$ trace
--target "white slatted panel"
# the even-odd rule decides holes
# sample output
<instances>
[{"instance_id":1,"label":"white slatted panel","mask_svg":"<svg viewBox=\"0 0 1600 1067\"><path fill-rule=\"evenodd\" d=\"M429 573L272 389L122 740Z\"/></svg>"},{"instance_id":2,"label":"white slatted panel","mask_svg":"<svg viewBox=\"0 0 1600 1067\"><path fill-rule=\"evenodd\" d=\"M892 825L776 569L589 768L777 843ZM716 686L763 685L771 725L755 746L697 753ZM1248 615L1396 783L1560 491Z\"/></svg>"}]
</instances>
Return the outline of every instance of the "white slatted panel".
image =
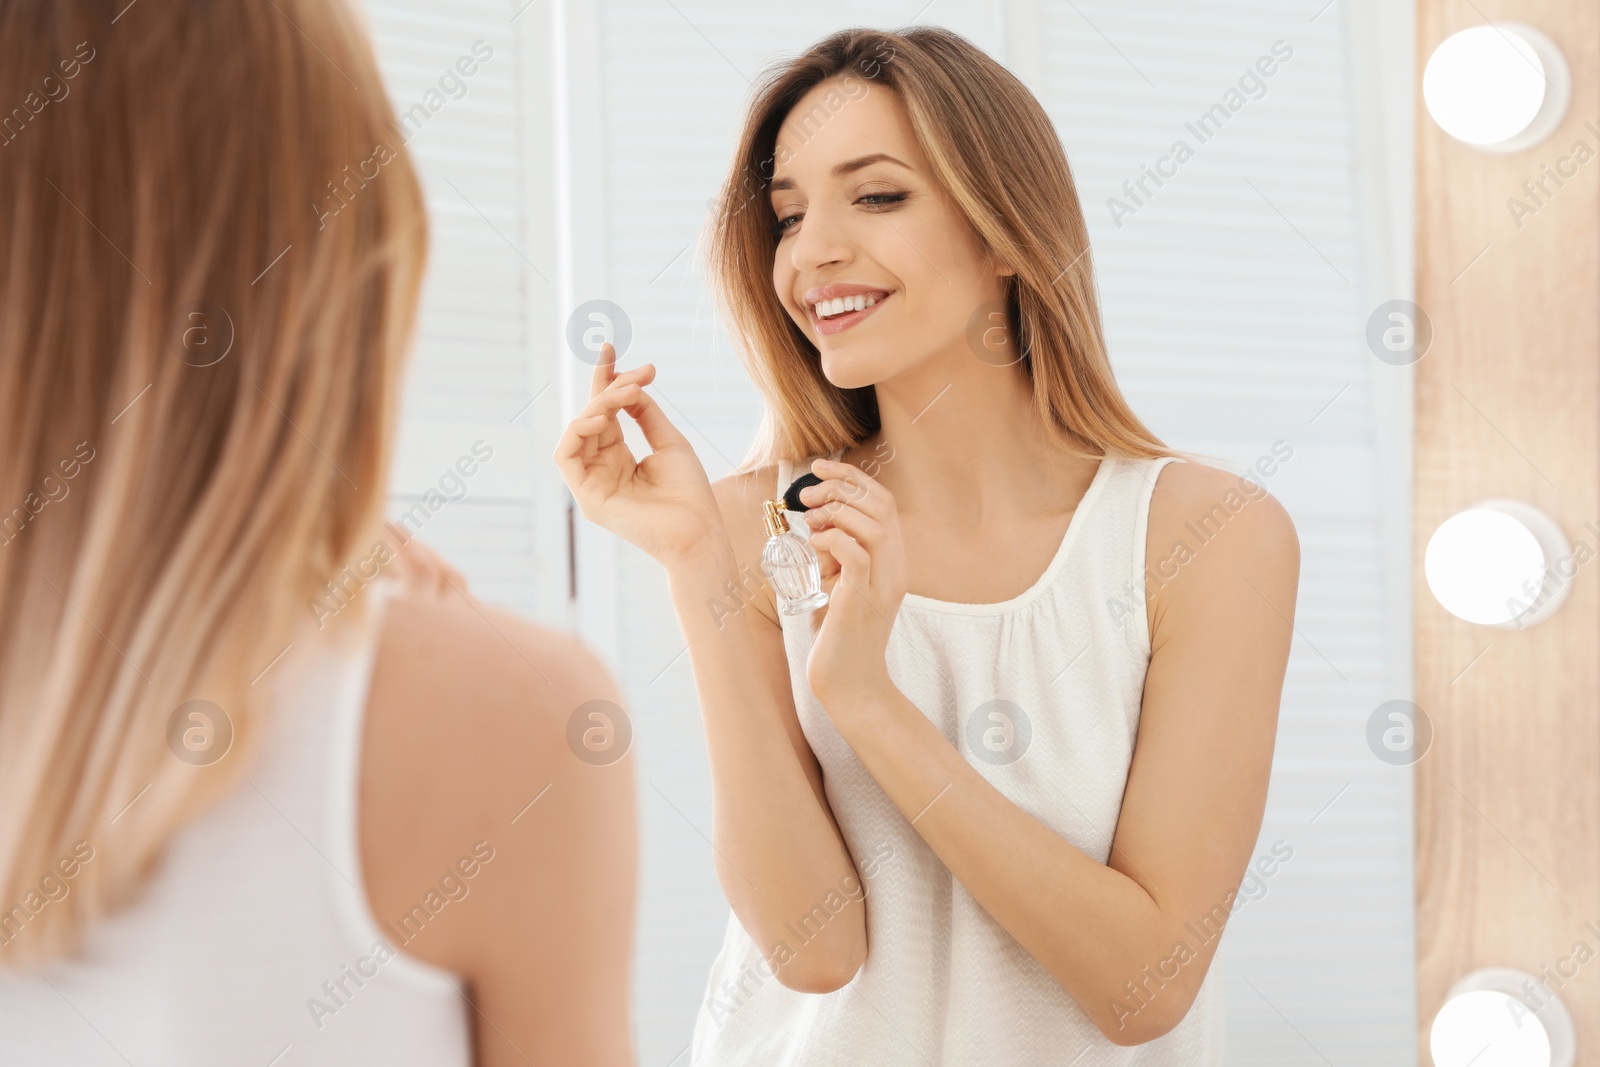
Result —
<instances>
[{"instance_id":1,"label":"white slatted panel","mask_svg":"<svg viewBox=\"0 0 1600 1067\"><path fill-rule=\"evenodd\" d=\"M1339 8L1277 0L1146 0L1135 8L1109 0L1039 0L1043 99L1066 145L1090 227L1112 354L1124 391L1156 433L1179 447L1227 457L1241 470L1282 439L1294 455L1266 484L1296 518L1303 556L1295 641L1284 694L1272 786L1257 854L1281 837L1295 855L1229 926L1220 951L1228 978L1230 1065L1414 1064L1414 974L1410 772L1378 762L1364 742L1366 718L1380 702L1407 694L1390 689L1403 649L1388 642L1386 584L1409 579L1383 570L1386 539L1395 536L1378 505L1394 472L1373 417L1379 365L1362 340L1367 314L1379 300L1365 276L1346 38ZM1293 55L1204 143L1188 128L1280 39ZM1196 153L1118 228L1107 203L1118 196L1181 137Z\"/></svg>"},{"instance_id":2,"label":"white slatted panel","mask_svg":"<svg viewBox=\"0 0 1600 1067\"><path fill-rule=\"evenodd\" d=\"M548 68L526 71L509 0L366 0L372 31L393 105L403 120L400 134L421 172L432 227L429 271L406 389L390 503L391 518L411 510L445 479L457 459L485 440L494 455L465 479L465 495L436 509L421 527L419 537L461 567L471 586L486 601L557 620L566 606L550 592L565 589L565 555L551 550L549 530L564 523L560 501L543 488L537 464L547 466L558 391L552 386L552 254L538 221L551 205L530 202L538 177L525 173L524 141L529 124L524 80L548 76ZM416 104L431 109L422 121L404 119ZM465 55L477 72L465 76L455 65Z\"/></svg>"}]
</instances>

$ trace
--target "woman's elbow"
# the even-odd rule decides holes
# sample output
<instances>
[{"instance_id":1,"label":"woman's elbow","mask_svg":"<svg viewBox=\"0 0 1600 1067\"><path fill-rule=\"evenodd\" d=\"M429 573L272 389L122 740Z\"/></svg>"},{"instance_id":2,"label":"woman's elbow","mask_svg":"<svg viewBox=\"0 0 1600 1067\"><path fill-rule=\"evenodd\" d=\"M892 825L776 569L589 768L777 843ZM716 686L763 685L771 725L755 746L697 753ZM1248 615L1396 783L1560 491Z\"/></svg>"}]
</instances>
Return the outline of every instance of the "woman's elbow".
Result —
<instances>
[{"instance_id":1,"label":"woman's elbow","mask_svg":"<svg viewBox=\"0 0 1600 1067\"><path fill-rule=\"evenodd\" d=\"M1163 1036L1175 1028L1187 1014L1189 1004L1185 1004L1182 1011L1174 1017L1171 1013L1158 1014L1151 1010L1143 1010L1098 1021L1098 1027L1109 1042L1122 1047L1130 1047L1147 1043Z\"/></svg>"},{"instance_id":2,"label":"woman's elbow","mask_svg":"<svg viewBox=\"0 0 1600 1067\"><path fill-rule=\"evenodd\" d=\"M847 946L826 946L832 951L820 952L806 950L824 947L809 943L790 955L786 961L772 960L776 967L775 974L780 984L794 991L815 994L832 993L850 983L859 972L866 959L865 937L850 940Z\"/></svg>"}]
</instances>

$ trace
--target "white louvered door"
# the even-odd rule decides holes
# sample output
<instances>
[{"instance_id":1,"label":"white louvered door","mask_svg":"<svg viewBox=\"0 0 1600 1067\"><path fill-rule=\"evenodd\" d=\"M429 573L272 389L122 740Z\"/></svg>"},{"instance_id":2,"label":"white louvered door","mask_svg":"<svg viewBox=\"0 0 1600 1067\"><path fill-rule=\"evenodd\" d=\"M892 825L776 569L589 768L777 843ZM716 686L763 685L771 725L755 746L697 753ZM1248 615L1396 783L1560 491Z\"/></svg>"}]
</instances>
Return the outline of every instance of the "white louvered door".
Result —
<instances>
[{"instance_id":1,"label":"white louvered door","mask_svg":"<svg viewBox=\"0 0 1600 1067\"><path fill-rule=\"evenodd\" d=\"M390 515L453 560L481 598L557 624L565 624L567 581L565 491L548 460L560 415L557 354L550 343L557 306L551 215L551 128L547 38L525 39L513 17L521 5L505 0L366 0L375 44L401 128L395 133L413 155L425 190L430 218L431 248L391 487ZM478 462L471 476L450 473L476 446Z\"/></svg>"}]
</instances>

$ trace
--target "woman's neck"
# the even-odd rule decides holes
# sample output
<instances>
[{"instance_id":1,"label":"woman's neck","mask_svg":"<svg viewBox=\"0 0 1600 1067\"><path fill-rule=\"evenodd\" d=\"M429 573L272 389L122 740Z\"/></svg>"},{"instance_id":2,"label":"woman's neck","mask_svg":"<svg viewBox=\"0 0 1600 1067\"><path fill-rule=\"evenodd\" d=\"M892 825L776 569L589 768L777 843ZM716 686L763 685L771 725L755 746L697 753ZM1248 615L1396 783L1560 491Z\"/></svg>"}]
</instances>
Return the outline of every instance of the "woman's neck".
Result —
<instances>
[{"instance_id":1,"label":"woman's neck","mask_svg":"<svg viewBox=\"0 0 1600 1067\"><path fill-rule=\"evenodd\" d=\"M985 516L1028 517L1057 512L1075 504L1095 472L1097 462L1072 456L1048 437L1033 398L1031 379L1019 362L1001 368L981 362L964 351L930 359L875 386L881 429L846 452L844 459L862 468L894 494L901 515L938 515L943 522L976 523Z\"/></svg>"}]
</instances>

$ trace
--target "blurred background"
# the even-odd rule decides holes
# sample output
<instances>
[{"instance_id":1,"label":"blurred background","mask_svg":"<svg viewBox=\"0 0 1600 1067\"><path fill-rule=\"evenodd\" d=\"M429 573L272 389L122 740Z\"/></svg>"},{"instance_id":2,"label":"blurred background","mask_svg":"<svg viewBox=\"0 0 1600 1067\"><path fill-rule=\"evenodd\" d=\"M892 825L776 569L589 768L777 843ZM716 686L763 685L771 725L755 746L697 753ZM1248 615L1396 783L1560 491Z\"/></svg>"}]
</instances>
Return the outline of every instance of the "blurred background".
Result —
<instances>
[{"instance_id":1,"label":"blurred background","mask_svg":"<svg viewBox=\"0 0 1600 1067\"><path fill-rule=\"evenodd\" d=\"M1281 840L1293 857L1245 889L1220 950L1226 961L1230 1064L1418 1063L1412 766L1377 756L1367 726L1377 707L1412 694L1412 375L1368 346L1368 322L1386 302L1413 298L1414 13L1409 5L1368 0L869 0L791 4L720 0L366 0L399 123L425 180L434 248L407 395L390 511L404 515L480 437L495 449L463 495L426 514L420 535L461 568L482 598L582 634L620 675L634 724L643 848L635 996L639 1063L651 1067L681 1064L729 912L712 869L708 770L692 675L659 567L577 514L549 457L560 430L586 397L593 356L568 340L602 320L617 332L620 368L657 363L653 392L716 479L741 461L760 417L760 401L717 319L700 262L700 231L723 176L750 86L765 65L842 26L947 25L1006 63L1039 97L1064 141L1089 228L1113 366L1135 410L1168 445L1227 458L1239 473L1275 458L1261 482L1291 510L1303 549L1300 601L1259 854Z\"/></svg>"}]
</instances>

